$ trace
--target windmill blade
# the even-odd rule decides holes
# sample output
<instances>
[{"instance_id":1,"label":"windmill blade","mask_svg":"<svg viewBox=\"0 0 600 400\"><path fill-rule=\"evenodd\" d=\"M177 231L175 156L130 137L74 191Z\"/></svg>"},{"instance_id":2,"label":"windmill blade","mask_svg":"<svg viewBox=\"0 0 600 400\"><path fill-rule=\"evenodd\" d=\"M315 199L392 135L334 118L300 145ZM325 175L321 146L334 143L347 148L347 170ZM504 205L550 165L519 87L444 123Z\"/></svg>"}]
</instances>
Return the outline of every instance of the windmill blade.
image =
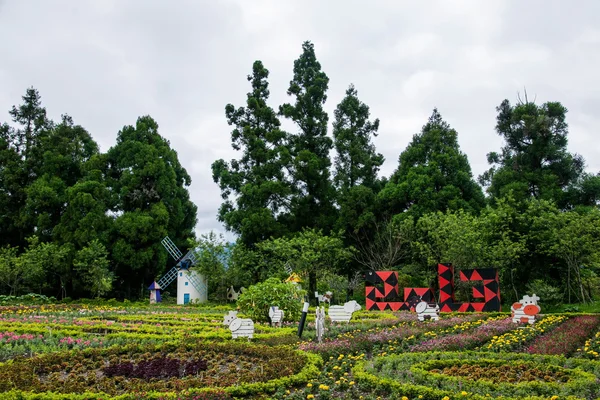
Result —
<instances>
[{"instance_id":1,"label":"windmill blade","mask_svg":"<svg viewBox=\"0 0 600 400\"><path fill-rule=\"evenodd\" d=\"M189 273L188 275L188 279L197 291L200 293L201 297L204 297L206 293L207 289L207 285L194 273Z\"/></svg>"},{"instance_id":2,"label":"windmill blade","mask_svg":"<svg viewBox=\"0 0 600 400\"><path fill-rule=\"evenodd\" d=\"M182 257L182 253L168 236L166 236L161 242L161 243L172 257L177 261Z\"/></svg>"},{"instance_id":3,"label":"windmill blade","mask_svg":"<svg viewBox=\"0 0 600 400\"><path fill-rule=\"evenodd\" d=\"M157 283L161 289L162 287L163 291L172 281L176 279L178 271L178 267L174 267L164 275Z\"/></svg>"}]
</instances>

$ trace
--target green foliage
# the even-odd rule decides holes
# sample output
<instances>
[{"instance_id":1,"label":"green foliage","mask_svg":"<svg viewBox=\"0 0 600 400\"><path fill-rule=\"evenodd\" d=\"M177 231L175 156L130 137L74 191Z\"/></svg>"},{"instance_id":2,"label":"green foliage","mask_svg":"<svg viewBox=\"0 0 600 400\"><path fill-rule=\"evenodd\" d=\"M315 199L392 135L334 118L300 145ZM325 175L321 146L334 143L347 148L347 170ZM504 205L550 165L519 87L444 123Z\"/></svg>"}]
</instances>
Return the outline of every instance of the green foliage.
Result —
<instances>
[{"instance_id":1,"label":"green foliage","mask_svg":"<svg viewBox=\"0 0 600 400\"><path fill-rule=\"evenodd\" d=\"M529 293L533 293L540 297L540 302L539 302L541 306L547 304L551 306L555 306L563 300L563 292L560 288L553 286L546 282L540 279L536 279L529 283L527 287Z\"/></svg>"},{"instance_id":2,"label":"green foliage","mask_svg":"<svg viewBox=\"0 0 600 400\"><path fill-rule=\"evenodd\" d=\"M108 253L105 247L96 239L91 242L85 247L77 253L73 264L77 273L86 286L88 291L97 298L105 294L111 290L114 279L114 274L109 270L110 263L107 258Z\"/></svg>"},{"instance_id":3,"label":"green foliage","mask_svg":"<svg viewBox=\"0 0 600 400\"><path fill-rule=\"evenodd\" d=\"M480 182L488 186L488 192L492 199L498 199L512 192L516 200L520 202L529 198L542 199L556 202L559 208L575 205L586 196L583 192L577 193L576 186L583 174L584 162L582 156L570 154L567 150L568 125L566 121L567 110L560 102L548 102L539 106L525 98L525 102L520 101L514 106L506 99L497 107L498 111L496 129L497 133L504 138L505 144L500 154L495 152L488 153L488 162L493 166L480 177Z\"/></svg>"},{"instance_id":4,"label":"green foliage","mask_svg":"<svg viewBox=\"0 0 600 400\"><path fill-rule=\"evenodd\" d=\"M432 212L449 210L454 211L462 210L476 213L484 206L484 197L481 189L473 179L469 162L466 155L460 151L457 138L458 134L442 118L438 110L434 109L433 113L420 133L415 135L412 141L399 157L399 166L379 196L382 208L391 215L407 211L416 217Z\"/></svg>"},{"instance_id":5,"label":"green foliage","mask_svg":"<svg viewBox=\"0 0 600 400\"><path fill-rule=\"evenodd\" d=\"M335 118L333 125L334 144L337 154L335 163L336 171L334 181L337 187L342 193L357 185L363 185L372 189L376 184L378 171L384 160L383 156L375 151L375 147L371 141L372 136L377 136L379 125L379 119L369 122L370 108L358 99L358 94L353 84L346 90L346 96L338 105L334 112Z\"/></svg>"},{"instance_id":6,"label":"green foliage","mask_svg":"<svg viewBox=\"0 0 600 400\"><path fill-rule=\"evenodd\" d=\"M237 301L237 305L244 314L256 322L261 322L268 321L268 311L271 306L277 306L284 311L284 318L288 321L294 321L298 320L302 307L302 300L306 291L299 290L296 285L290 283L286 283L276 278L270 278L265 281L249 287L240 295Z\"/></svg>"},{"instance_id":7,"label":"green foliage","mask_svg":"<svg viewBox=\"0 0 600 400\"><path fill-rule=\"evenodd\" d=\"M308 291L312 296L308 296L313 301L314 293L317 289L317 279L327 271L335 271L352 257L352 250L345 247L341 238L337 236L324 236L321 230L309 229L305 229L292 236L268 240L260 243L257 247L263 252L271 256L271 263L278 264L283 272L285 264L292 266L295 272L308 276L309 284Z\"/></svg>"},{"instance_id":8,"label":"green foliage","mask_svg":"<svg viewBox=\"0 0 600 400\"><path fill-rule=\"evenodd\" d=\"M202 234L192 247L197 260L194 269L204 276L208 284L208 293L220 295L216 297L224 300L226 297L226 291L228 287L228 283L226 279L226 266L229 256L227 250L227 245L222 234L218 236L215 232L211 231L207 234Z\"/></svg>"},{"instance_id":9,"label":"green foliage","mask_svg":"<svg viewBox=\"0 0 600 400\"><path fill-rule=\"evenodd\" d=\"M407 258L410 254L411 248L415 233L414 222L412 217L403 217L388 221L379 222L375 224L369 235L364 235L354 234L353 237L357 251L353 253L355 260L364 267L373 270L387 270L395 268L402 260Z\"/></svg>"},{"instance_id":10,"label":"green foliage","mask_svg":"<svg viewBox=\"0 0 600 400\"><path fill-rule=\"evenodd\" d=\"M269 94L267 77L270 73L259 60L253 64L253 74L248 76L253 90L247 94L246 107L235 108L232 104L228 104L225 109L228 124L234 126L231 136L233 150L242 151L241 158L228 163L224 160L217 160L212 165L213 179L220 187L224 201L219 210L218 217L227 229L240 235L240 242L248 246L273 236L278 237L287 232L287 227L282 221L287 211L287 198L292 190L285 172L291 161L286 133L280 129L280 122L274 110L267 105Z\"/></svg>"},{"instance_id":11,"label":"green foliage","mask_svg":"<svg viewBox=\"0 0 600 400\"><path fill-rule=\"evenodd\" d=\"M168 235L178 247L183 248L189 238L193 237L197 207L190 201L187 187L191 182L191 178L179 162L176 152L169 147L169 142L158 133L158 123L148 116L138 118L135 126L126 126L119 132L116 145L109 149L106 158L109 190L116 195L114 211L117 216L114 222L114 236L111 252L117 273L122 282L119 288L122 295L129 297L137 295L137 288L146 285L162 273L167 262L167 255L160 243L161 239ZM136 292L132 293L134 287Z\"/></svg>"},{"instance_id":12,"label":"green foliage","mask_svg":"<svg viewBox=\"0 0 600 400\"><path fill-rule=\"evenodd\" d=\"M293 78L288 89L288 95L295 97L295 104L286 103L280 106L279 114L292 120L299 127L299 133L290 135L290 147L293 158L290 174L294 185L289 207L291 214L290 230L295 233L306 227L330 230L335 220L334 193L329 170L331 163L329 153L333 146L332 140L327 135L328 116L323 106L327 98L329 79L323 71L315 55L314 44L306 40L302 46L303 53L294 61Z\"/></svg>"}]
</instances>

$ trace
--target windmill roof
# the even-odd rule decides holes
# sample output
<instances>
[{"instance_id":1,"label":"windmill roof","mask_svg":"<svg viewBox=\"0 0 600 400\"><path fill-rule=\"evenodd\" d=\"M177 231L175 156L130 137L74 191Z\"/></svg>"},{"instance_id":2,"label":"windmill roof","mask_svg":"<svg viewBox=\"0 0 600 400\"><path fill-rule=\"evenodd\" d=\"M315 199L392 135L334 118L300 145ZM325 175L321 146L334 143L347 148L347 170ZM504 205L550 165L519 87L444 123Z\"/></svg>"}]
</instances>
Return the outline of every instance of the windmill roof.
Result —
<instances>
[{"instance_id":1,"label":"windmill roof","mask_svg":"<svg viewBox=\"0 0 600 400\"><path fill-rule=\"evenodd\" d=\"M161 288L157 283L155 280L148 288L150 290L160 290Z\"/></svg>"}]
</instances>

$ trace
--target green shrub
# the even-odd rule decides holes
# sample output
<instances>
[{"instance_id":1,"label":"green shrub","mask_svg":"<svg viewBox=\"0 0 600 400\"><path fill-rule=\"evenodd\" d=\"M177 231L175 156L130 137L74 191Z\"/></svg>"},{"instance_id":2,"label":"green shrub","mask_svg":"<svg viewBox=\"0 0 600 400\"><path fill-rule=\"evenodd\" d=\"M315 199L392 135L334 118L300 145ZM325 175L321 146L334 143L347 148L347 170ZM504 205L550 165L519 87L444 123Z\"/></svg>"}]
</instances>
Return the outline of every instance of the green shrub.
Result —
<instances>
[{"instance_id":1,"label":"green shrub","mask_svg":"<svg viewBox=\"0 0 600 400\"><path fill-rule=\"evenodd\" d=\"M296 285L289 283L285 283L276 278L270 278L265 281L251 286L240 295L237 301L238 306L242 312L256 322L263 322L268 321L268 311L271 306L277 306L284 311L284 319L287 321L294 321L298 320L301 312L302 302L305 292L298 289Z\"/></svg>"},{"instance_id":2,"label":"green shrub","mask_svg":"<svg viewBox=\"0 0 600 400\"><path fill-rule=\"evenodd\" d=\"M556 305L563 300L563 293L561 289L553 286L544 281L540 279L536 279L528 284L527 287L530 294L535 294L540 297L540 301L541 305Z\"/></svg>"}]
</instances>

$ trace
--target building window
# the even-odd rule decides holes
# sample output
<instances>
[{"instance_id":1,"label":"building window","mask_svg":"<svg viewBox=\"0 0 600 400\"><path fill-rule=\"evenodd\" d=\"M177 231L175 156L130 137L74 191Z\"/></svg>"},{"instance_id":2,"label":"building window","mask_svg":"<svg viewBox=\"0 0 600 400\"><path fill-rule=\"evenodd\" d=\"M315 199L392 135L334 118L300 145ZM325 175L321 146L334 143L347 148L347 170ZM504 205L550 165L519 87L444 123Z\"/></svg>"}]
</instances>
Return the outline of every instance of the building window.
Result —
<instances>
[{"instance_id":1,"label":"building window","mask_svg":"<svg viewBox=\"0 0 600 400\"><path fill-rule=\"evenodd\" d=\"M182 277L182 272L180 272L180 277Z\"/></svg>"},{"instance_id":2,"label":"building window","mask_svg":"<svg viewBox=\"0 0 600 400\"><path fill-rule=\"evenodd\" d=\"M186 286L188 286L188 282L186 280L185 285Z\"/></svg>"}]
</instances>

